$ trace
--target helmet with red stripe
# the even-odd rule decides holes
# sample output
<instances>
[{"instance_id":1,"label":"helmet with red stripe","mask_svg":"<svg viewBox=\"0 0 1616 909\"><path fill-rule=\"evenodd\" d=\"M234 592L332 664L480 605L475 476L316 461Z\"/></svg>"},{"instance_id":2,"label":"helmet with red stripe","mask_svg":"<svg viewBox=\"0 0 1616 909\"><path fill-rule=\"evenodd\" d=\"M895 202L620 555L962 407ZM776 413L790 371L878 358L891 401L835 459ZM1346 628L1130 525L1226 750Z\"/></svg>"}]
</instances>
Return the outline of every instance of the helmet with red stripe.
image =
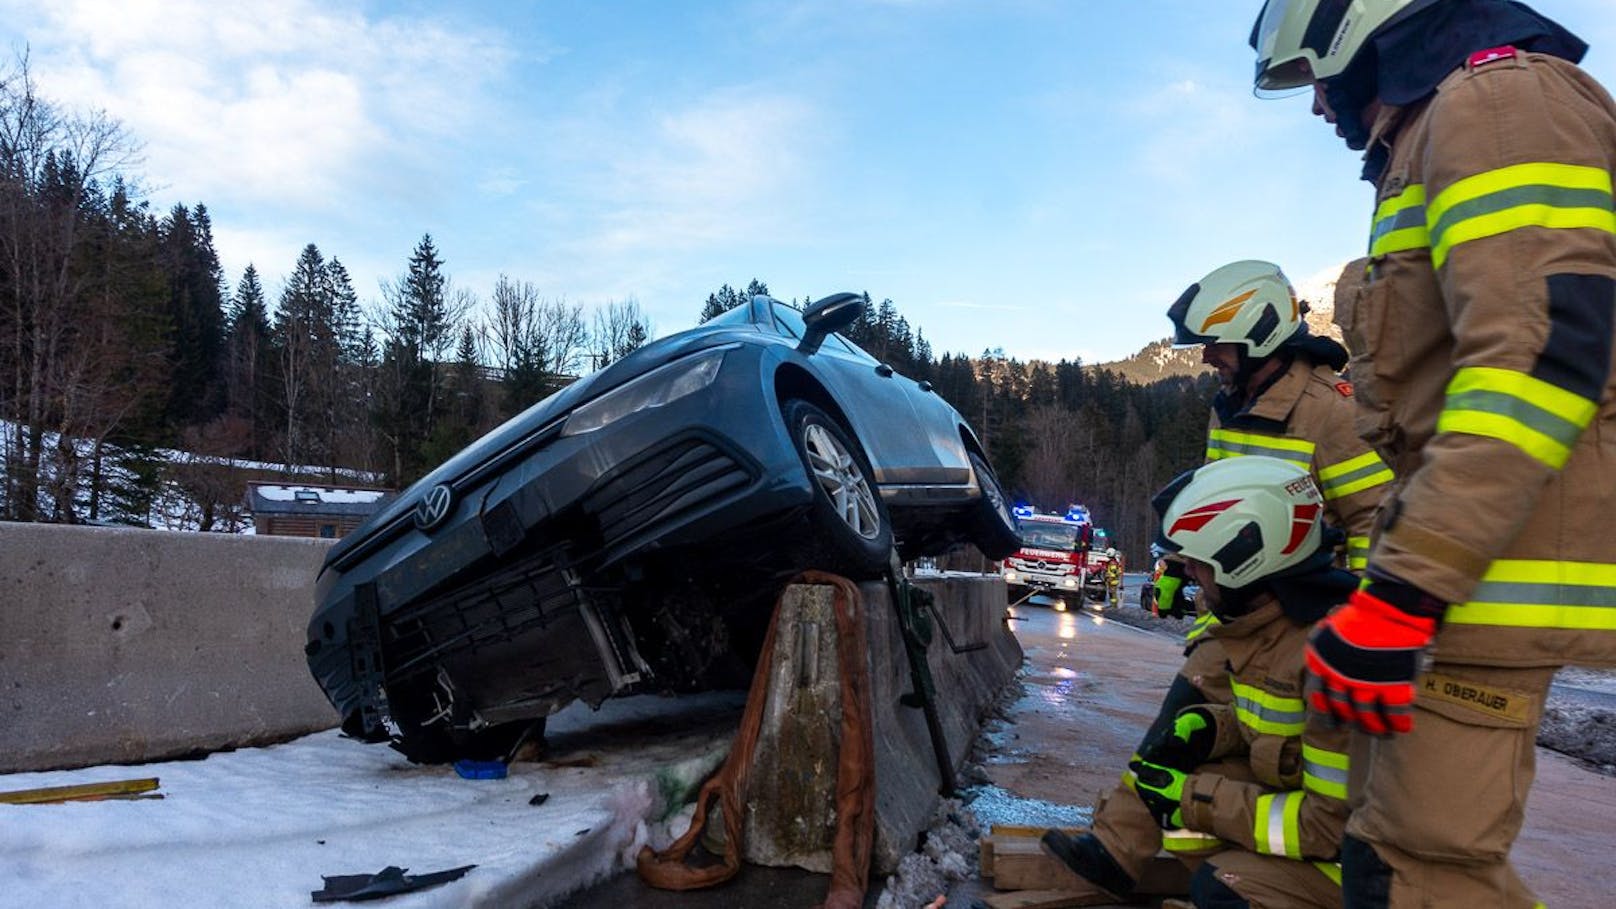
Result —
<instances>
[{"instance_id":1,"label":"helmet with red stripe","mask_svg":"<svg viewBox=\"0 0 1616 909\"><path fill-rule=\"evenodd\" d=\"M1180 475L1156 496L1154 503L1161 518L1161 548L1212 567L1218 585L1235 590L1298 565L1312 557L1323 543L1322 496L1309 471L1289 462L1264 456L1246 456L1217 461Z\"/></svg>"}]
</instances>

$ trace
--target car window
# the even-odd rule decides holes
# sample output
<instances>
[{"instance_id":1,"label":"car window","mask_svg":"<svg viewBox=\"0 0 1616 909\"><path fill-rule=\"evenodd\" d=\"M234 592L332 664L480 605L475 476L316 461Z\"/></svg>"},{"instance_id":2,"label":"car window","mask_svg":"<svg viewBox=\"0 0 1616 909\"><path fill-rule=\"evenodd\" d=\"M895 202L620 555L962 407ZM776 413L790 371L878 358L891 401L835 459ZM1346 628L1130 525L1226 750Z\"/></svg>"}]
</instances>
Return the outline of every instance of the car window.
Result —
<instances>
[{"instance_id":1,"label":"car window","mask_svg":"<svg viewBox=\"0 0 1616 909\"><path fill-rule=\"evenodd\" d=\"M781 332L789 336L800 339L806 334L806 326L801 313L793 307L777 301L772 307L776 322L779 326ZM825 340L823 347L839 354L847 355L866 362L873 363L878 362L837 333L831 333Z\"/></svg>"},{"instance_id":2,"label":"car window","mask_svg":"<svg viewBox=\"0 0 1616 909\"><path fill-rule=\"evenodd\" d=\"M799 311L785 304L776 301L771 307L775 321L781 332L795 338L801 339L806 334L806 326Z\"/></svg>"},{"instance_id":3,"label":"car window","mask_svg":"<svg viewBox=\"0 0 1616 909\"><path fill-rule=\"evenodd\" d=\"M744 303L708 321L708 325L720 325L733 328L745 327L753 322L751 303Z\"/></svg>"}]
</instances>

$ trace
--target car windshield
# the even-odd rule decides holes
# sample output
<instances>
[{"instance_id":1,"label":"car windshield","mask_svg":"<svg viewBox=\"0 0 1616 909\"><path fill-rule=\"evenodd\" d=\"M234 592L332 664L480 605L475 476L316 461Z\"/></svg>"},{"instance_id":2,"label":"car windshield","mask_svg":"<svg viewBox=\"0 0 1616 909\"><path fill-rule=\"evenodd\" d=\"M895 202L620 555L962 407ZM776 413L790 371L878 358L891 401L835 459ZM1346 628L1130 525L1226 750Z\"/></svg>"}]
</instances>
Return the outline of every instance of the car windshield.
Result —
<instances>
[{"instance_id":1,"label":"car windshield","mask_svg":"<svg viewBox=\"0 0 1616 909\"><path fill-rule=\"evenodd\" d=\"M727 311L722 314L711 319L705 324L712 325L720 325L735 328L746 326L752 323L752 307L748 302Z\"/></svg>"},{"instance_id":2,"label":"car windshield","mask_svg":"<svg viewBox=\"0 0 1616 909\"><path fill-rule=\"evenodd\" d=\"M1020 525L1019 535L1024 545L1029 547L1062 550L1070 550L1076 538L1076 525L1040 524L1028 523Z\"/></svg>"}]
</instances>

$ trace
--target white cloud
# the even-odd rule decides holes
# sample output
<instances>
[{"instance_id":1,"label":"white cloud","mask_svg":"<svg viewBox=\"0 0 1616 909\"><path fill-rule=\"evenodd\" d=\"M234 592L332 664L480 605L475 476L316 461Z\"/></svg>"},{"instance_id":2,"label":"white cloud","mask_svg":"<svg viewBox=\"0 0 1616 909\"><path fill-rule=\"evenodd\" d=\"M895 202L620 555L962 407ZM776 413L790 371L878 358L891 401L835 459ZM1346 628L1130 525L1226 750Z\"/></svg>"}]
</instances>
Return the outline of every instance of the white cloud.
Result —
<instances>
[{"instance_id":1,"label":"white cloud","mask_svg":"<svg viewBox=\"0 0 1616 909\"><path fill-rule=\"evenodd\" d=\"M595 187L605 213L583 243L598 254L689 250L753 236L778 235L790 222L800 199L798 193L812 173L810 137L819 133L819 117L810 104L790 96L727 88L679 110L658 116L635 141L620 144L600 184Z\"/></svg>"},{"instance_id":2,"label":"white cloud","mask_svg":"<svg viewBox=\"0 0 1616 909\"><path fill-rule=\"evenodd\" d=\"M357 4L324 4L308 0L249 0L220 4L205 0L53 0L42 2L0 2L29 43L35 71L48 96L74 108L100 108L121 121L145 146L145 173L151 181L191 198L336 208L343 190L413 144L447 137L477 114L479 89L500 73L512 54L499 36L477 29L420 18L366 18Z\"/></svg>"}]
</instances>

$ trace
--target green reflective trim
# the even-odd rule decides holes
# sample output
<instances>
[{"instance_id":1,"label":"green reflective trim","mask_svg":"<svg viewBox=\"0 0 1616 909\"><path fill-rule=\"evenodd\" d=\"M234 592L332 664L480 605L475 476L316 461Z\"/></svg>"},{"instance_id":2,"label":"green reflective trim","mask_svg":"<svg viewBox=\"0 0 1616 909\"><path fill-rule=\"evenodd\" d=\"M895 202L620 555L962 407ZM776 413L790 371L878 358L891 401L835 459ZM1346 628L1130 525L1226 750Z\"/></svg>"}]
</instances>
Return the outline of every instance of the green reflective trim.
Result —
<instances>
[{"instance_id":1,"label":"green reflective trim","mask_svg":"<svg viewBox=\"0 0 1616 909\"><path fill-rule=\"evenodd\" d=\"M1254 839L1258 852L1295 859L1301 859L1299 827L1299 815L1305 795L1300 790L1258 796L1255 806Z\"/></svg>"},{"instance_id":2,"label":"green reflective trim","mask_svg":"<svg viewBox=\"0 0 1616 909\"><path fill-rule=\"evenodd\" d=\"M1616 631L1616 564L1535 560L1498 560L1492 563L1467 602L1448 607L1444 620L1454 624L1603 631Z\"/></svg>"},{"instance_id":3,"label":"green reflective trim","mask_svg":"<svg viewBox=\"0 0 1616 909\"><path fill-rule=\"evenodd\" d=\"M1373 218L1369 246L1369 256L1378 257L1392 253L1428 247L1430 243L1426 224L1427 218L1425 206L1426 195L1424 186L1416 184L1407 188L1399 195L1386 199L1378 207Z\"/></svg>"},{"instance_id":4,"label":"green reflective trim","mask_svg":"<svg viewBox=\"0 0 1616 909\"><path fill-rule=\"evenodd\" d=\"M1376 452L1370 451L1346 461L1320 469L1319 476L1323 496L1329 501L1392 482L1395 475Z\"/></svg>"},{"instance_id":5,"label":"green reflective trim","mask_svg":"<svg viewBox=\"0 0 1616 909\"><path fill-rule=\"evenodd\" d=\"M1346 800L1348 773L1350 761L1348 754L1330 751L1304 743L1302 749L1304 789L1324 796L1341 800Z\"/></svg>"},{"instance_id":6,"label":"green reflective trim","mask_svg":"<svg viewBox=\"0 0 1616 909\"><path fill-rule=\"evenodd\" d=\"M1529 162L1486 171L1454 182L1429 202L1426 221L1432 228L1432 254L1434 267L1441 268L1453 246L1527 227L1558 229L1588 228L1616 233L1616 212L1612 203L1612 175L1602 167L1545 162Z\"/></svg>"},{"instance_id":7,"label":"green reflective trim","mask_svg":"<svg viewBox=\"0 0 1616 909\"><path fill-rule=\"evenodd\" d=\"M1455 432L1495 438L1513 445L1552 469L1563 468L1577 439L1596 414L1599 404L1522 372L1490 367L1467 367L1459 370L1447 386L1445 406L1437 425L1438 432Z\"/></svg>"},{"instance_id":8,"label":"green reflective trim","mask_svg":"<svg viewBox=\"0 0 1616 909\"><path fill-rule=\"evenodd\" d=\"M1242 724L1260 734L1275 735L1287 737L1300 736L1305 729L1306 709L1302 699L1279 696L1253 686L1244 685L1237 680L1231 680L1231 686L1234 694L1237 717Z\"/></svg>"},{"instance_id":9,"label":"green reflective trim","mask_svg":"<svg viewBox=\"0 0 1616 909\"><path fill-rule=\"evenodd\" d=\"M1186 634L1186 643L1194 641L1220 622L1217 617L1208 611L1197 616L1191 628Z\"/></svg>"},{"instance_id":10,"label":"green reflective trim","mask_svg":"<svg viewBox=\"0 0 1616 909\"><path fill-rule=\"evenodd\" d=\"M1224 841L1215 835L1183 829L1162 831L1161 845L1164 850L1175 853L1202 852L1222 848Z\"/></svg>"},{"instance_id":11,"label":"green reflective trim","mask_svg":"<svg viewBox=\"0 0 1616 909\"><path fill-rule=\"evenodd\" d=\"M1312 459L1316 447L1313 442L1304 439L1220 429L1214 429L1209 433L1205 459L1210 462L1232 457L1258 455L1273 457L1293 463L1305 469L1311 469Z\"/></svg>"},{"instance_id":12,"label":"green reflective trim","mask_svg":"<svg viewBox=\"0 0 1616 909\"><path fill-rule=\"evenodd\" d=\"M1367 536L1353 536L1349 535L1347 543L1347 558L1349 570L1361 570L1367 567L1368 557L1371 542Z\"/></svg>"},{"instance_id":13,"label":"green reflective trim","mask_svg":"<svg viewBox=\"0 0 1616 909\"><path fill-rule=\"evenodd\" d=\"M1336 885L1340 887L1342 880L1342 872L1340 863L1336 862L1313 862L1312 864L1322 873Z\"/></svg>"}]
</instances>

